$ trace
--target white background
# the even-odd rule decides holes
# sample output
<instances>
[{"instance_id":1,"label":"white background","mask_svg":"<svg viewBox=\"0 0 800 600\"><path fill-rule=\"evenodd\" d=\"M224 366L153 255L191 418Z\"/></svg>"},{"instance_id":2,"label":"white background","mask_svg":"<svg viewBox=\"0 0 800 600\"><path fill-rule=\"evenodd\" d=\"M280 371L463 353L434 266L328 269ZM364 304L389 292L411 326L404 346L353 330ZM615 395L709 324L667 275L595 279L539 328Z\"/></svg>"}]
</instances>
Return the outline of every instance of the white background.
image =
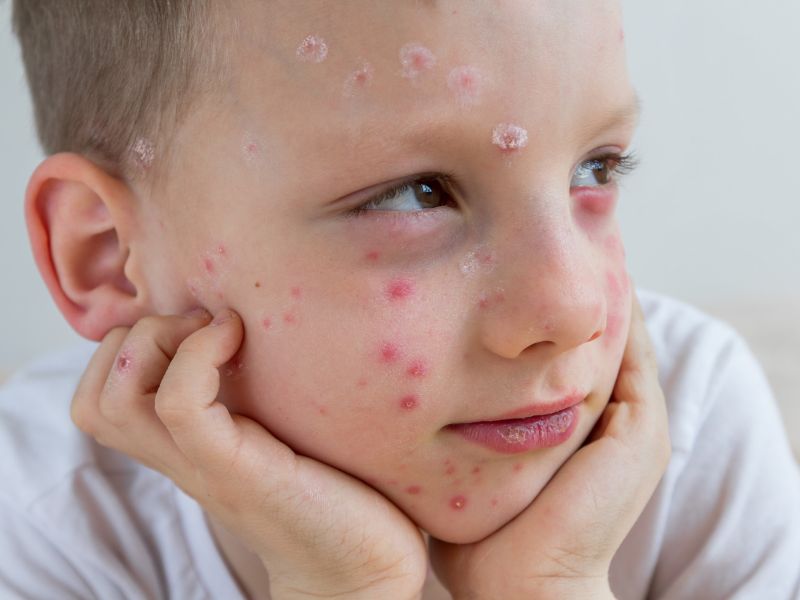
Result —
<instances>
[{"instance_id":1,"label":"white background","mask_svg":"<svg viewBox=\"0 0 800 600\"><path fill-rule=\"evenodd\" d=\"M772 379L788 376L800 362L800 178L800 3L795 0L704 0L659 2L625 1L627 43L633 80L643 99L644 114L635 148L644 163L626 182L619 211L630 267L636 285L668 294L697 305L731 321L753 342ZM17 46L10 30L10 2L0 2L0 190L0 273L0 372L8 371L47 349L64 345L75 338L50 299L32 261L22 215L23 197L28 177L41 158L33 132L32 117ZM800 406L800 396L792 386L792 403ZM773 367L782 361L787 370Z\"/></svg>"}]
</instances>

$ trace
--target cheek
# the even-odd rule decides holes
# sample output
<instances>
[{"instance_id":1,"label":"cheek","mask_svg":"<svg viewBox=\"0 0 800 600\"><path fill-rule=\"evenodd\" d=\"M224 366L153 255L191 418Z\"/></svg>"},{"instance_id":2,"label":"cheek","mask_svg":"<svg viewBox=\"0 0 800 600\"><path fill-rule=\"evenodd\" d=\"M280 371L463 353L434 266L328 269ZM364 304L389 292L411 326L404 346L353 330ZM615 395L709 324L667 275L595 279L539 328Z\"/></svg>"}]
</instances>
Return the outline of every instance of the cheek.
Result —
<instances>
[{"instance_id":1,"label":"cheek","mask_svg":"<svg viewBox=\"0 0 800 600\"><path fill-rule=\"evenodd\" d=\"M441 340L449 339L441 329L441 320L431 317L439 311L430 304L432 296L426 284L410 276L396 276L367 281L361 289L352 285L339 297L325 297L318 290L335 288L313 285L288 287L281 301L255 311L248 320L243 361L247 367L248 378L242 377L240 396L248 399L247 406L240 407L242 413L262 423L296 450L359 475L361 466L380 461L385 463L406 448L425 430L432 411L436 410L431 386L440 374Z\"/></svg>"}]
</instances>

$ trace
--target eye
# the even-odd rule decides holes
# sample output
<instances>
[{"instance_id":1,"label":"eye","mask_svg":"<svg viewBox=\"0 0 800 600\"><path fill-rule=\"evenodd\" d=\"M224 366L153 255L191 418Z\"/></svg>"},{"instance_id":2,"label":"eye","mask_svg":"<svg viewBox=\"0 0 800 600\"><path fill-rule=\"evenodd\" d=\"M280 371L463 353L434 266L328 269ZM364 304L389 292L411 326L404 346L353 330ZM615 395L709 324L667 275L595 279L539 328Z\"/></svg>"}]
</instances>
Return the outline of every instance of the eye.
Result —
<instances>
[{"instance_id":1,"label":"eye","mask_svg":"<svg viewBox=\"0 0 800 600\"><path fill-rule=\"evenodd\" d=\"M360 213L371 211L389 211L412 212L441 207L455 205L455 201L448 191L450 179L448 175L442 174L438 176L420 176L401 183L377 195L364 204L356 208L353 212Z\"/></svg>"},{"instance_id":2,"label":"eye","mask_svg":"<svg viewBox=\"0 0 800 600\"><path fill-rule=\"evenodd\" d=\"M631 173L638 164L637 159L631 154L622 155L618 154L611 154L585 161L576 168L571 181L571 187L591 187L604 186L619 180L621 176Z\"/></svg>"}]
</instances>

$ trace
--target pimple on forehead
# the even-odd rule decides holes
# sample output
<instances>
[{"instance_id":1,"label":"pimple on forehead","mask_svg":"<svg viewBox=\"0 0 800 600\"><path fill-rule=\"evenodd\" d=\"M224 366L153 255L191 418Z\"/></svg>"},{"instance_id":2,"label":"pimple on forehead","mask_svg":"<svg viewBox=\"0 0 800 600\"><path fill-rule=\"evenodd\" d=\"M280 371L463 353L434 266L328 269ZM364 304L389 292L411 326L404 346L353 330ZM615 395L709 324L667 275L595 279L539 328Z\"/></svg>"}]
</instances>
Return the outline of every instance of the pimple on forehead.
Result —
<instances>
[{"instance_id":1,"label":"pimple on forehead","mask_svg":"<svg viewBox=\"0 0 800 600\"><path fill-rule=\"evenodd\" d=\"M254 163L263 153L262 145L252 133L245 133L242 139L241 147L242 149L242 153L247 163Z\"/></svg>"},{"instance_id":2,"label":"pimple on forehead","mask_svg":"<svg viewBox=\"0 0 800 600\"><path fill-rule=\"evenodd\" d=\"M513 152L525 148L528 144L528 133L526 129L516 124L510 123L500 123L493 128L492 135L492 143L505 152Z\"/></svg>"},{"instance_id":3,"label":"pimple on forehead","mask_svg":"<svg viewBox=\"0 0 800 600\"><path fill-rule=\"evenodd\" d=\"M303 62L319 63L325 60L328 54L328 47L326 41L318 35L311 34L305 37L296 49L296 55L299 60Z\"/></svg>"},{"instance_id":4,"label":"pimple on forehead","mask_svg":"<svg viewBox=\"0 0 800 600\"><path fill-rule=\"evenodd\" d=\"M462 65L454 68L449 72L447 79L448 86L455 96L458 103L462 106L468 106L477 104L480 99L480 95L483 79L481 72L475 67L467 65Z\"/></svg>"},{"instance_id":5,"label":"pimple on forehead","mask_svg":"<svg viewBox=\"0 0 800 600\"><path fill-rule=\"evenodd\" d=\"M351 97L368 87L372 82L374 78L374 66L370 63L365 61L347 76L344 83L343 90L344 96Z\"/></svg>"},{"instance_id":6,"label":"pimple on forehead","mask_svg":"<svg viewBox=\"0 0 800 600\"><path fill-rule=\"evenodd\" d=\"M414 80L423 73L433 68L436 63L436 58L432 51L418 42L410 42L402 47L399 52L400 61L402 66L402 73L403 77Z\"/></svg>"}]
</instances>

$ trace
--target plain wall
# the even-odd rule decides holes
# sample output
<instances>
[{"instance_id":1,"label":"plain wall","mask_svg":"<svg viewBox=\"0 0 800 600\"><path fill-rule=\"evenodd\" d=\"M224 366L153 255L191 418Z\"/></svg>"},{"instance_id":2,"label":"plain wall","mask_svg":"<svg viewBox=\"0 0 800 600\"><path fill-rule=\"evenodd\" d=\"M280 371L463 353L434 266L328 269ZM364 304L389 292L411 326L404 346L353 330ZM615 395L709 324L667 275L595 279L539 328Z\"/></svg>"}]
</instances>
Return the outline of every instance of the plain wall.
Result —
<instances>
[{"instance_id":1,"label":"plain wall","mask_svg":"<svg viewBox=\"0 0 800 600\"><path fill-rule=\"evenodd\" d=\"M635 148L643 164L626 182L619 212L634 283L704 306L750 298L760 306L774 302L785 304L800 300L800 193L797 185L800 108L800 1L776 0L759 2L690 0L654 3L635 0L626 1L626 33L633 81L642 97L645 110ZM17 47L10 30L10 2L0 3L0 88L3 94L0 115L0 178L4 195L0 204L1 274L0 303L4 316L0 321L0 371L13 369L32 356L76 339L52 303L31 259L21 210L27 179L42 158L34 137L30 106Z\"/></svg>"}]
</instances>

